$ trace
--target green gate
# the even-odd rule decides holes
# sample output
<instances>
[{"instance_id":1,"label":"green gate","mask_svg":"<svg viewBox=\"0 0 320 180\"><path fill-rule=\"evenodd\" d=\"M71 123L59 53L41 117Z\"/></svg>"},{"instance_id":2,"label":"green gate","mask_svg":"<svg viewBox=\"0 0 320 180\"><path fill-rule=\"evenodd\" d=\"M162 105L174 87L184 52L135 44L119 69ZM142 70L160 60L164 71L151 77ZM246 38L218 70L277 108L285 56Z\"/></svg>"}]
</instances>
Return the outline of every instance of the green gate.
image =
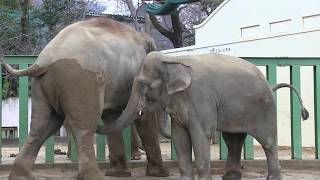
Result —
<instances>
[{"instance_id":1,"label":"green gate","mask_svg":"<svg viewBox=\"0 0 320 180\"><path fill-rule=\"evenodd\" d=\"M277 74L276 72L277 66L286 66L290 67L290 78L291 84L295 86L300 93L300 66L312 66L314 70L314 101L315 123L315 159L320 159L320 80L320 58L244 58L258 66L266 66L266 76L271 86L275 85L277 81ZM302 152L301 119L299 101L296 95L291 94L291 102L290 100L291 108L291 143L292 141L291 151L292 159L302 159ZM28 113L29 81L28 77L19 77L19 148L23 144L28 133ZM20 69L28 68L28 64L33 64L37 57L35 56L6 56L5 59L8 64L18 64ZM105 148L106 145L105 136L97 135L96 138L97 146L96 150L97 157L97 161L103 161L106 159ZM52 137L46 141L46 158L45 156L46 163L54 163L54 138ZM251 137L247 137L244 147L244 159L254 159L253 138ZM127 158L130 159L131 155L131 135L130 128L127 128L122 132L125 140ZM225 160L227 156L227 149L222 138L220 138L220 159ZM77 161L77 155L74 143L71 137L72 145L71 161ZM2 133L0 133L0 154L1 156L2 138ZM174 149L171 154L172 159L177 159ZM0 115L0 127L2 127L2 118ZM2 87L2 82L3 78L0 78L0 87ZM2 96L2 89L0 92L0 99ZM2 108L0 105L0 112L2 112ZM0 68L1 76L3 74Z\"/></svg>"}]
</instances>

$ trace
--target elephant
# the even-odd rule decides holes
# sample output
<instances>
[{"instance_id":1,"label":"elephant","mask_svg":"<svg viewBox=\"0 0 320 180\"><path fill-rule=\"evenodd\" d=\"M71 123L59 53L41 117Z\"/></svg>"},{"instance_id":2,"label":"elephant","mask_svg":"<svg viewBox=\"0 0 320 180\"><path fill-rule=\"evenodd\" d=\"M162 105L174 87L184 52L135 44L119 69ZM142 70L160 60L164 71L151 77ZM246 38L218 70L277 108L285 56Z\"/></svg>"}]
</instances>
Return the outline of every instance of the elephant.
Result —
<instances>
[{"instance_id":1,"label":"elephant","mask_svg":"<svg viewBox=\"0 0 320 180\"><path fill-rule=\"evenodd\" d=\"M176 149L181 180L193 180L192 163L192 148L193 148L200 180L207 180L212 179L210 165L210 140L214 137L216 130L221 131L228 148L228 154L225 173L222 178L226 180L240 180L242 175L240 162L241 156L241 151L245 138L248 134L254 137L262 146L267 157L268 171L267 180L281 180L281 169L278 158L276 140L276 112L273 91L283 87L294 88L290 85L280 84L272 89L262 73L255 65L240 58L219 54L205 54L175 57L158 52L151 52L146 56L140 71L134 80L131 96L125 109L117 121L106 125L103 130L108 133L121 129L138 117L157 109L163 109L170 114L172 126L172 138ZM307 119L309 115L300 98L301 107L303 119Z\"/></svg>"},{"instance_id":2,"label":"elephant","mask_svg":"<svg viewBox=\"0 0 320 180\"><path fill-rule=\"evenodd\" d=\"M144 33L137 32L128 26L110 19L99 17L77 22L66 27L53 38L40 53L35 63L23 70L16 70L2 60L2 64L9 73L16 76L32 76L31 85L32 109L30 132L18 156L15 160L9 176L9 180L16 180L20 179L33 180L32 167L41 146L49 136L53 135L61 126L64 122L68 124L75 141L77 147L79 163L78 174L78 180L101 180L105 178L97 166L93 144L93 139L100 117L105 123L115 121L120 115L127 103L131 92L133 81L146 54L157 49L152 38ZM168 171L163 165L157 131L156 133L157 123L152 112L142 120L150 123L135 123L147 155L148 161L146 174L152 176L168 176ZM107 168L106 175L125 176L130 176L126 161L123 141L121 132L119 131L108 136L108 140L111 168Z\"/></svg>"}]
</instances>

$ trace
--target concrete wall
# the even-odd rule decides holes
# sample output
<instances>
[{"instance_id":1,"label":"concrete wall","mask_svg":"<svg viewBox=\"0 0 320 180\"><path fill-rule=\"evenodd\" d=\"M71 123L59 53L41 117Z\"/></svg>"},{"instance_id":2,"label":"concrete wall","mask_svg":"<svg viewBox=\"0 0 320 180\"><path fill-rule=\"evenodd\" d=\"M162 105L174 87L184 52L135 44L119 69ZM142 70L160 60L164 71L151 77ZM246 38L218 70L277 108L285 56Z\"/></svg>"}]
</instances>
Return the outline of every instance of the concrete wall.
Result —
<instances>
[{"instance_id":1,"label":"concrete wall","mask_svg":"<svg viewBox=\"0 0 320 180\"><path fill-rule=\"evenodd\" d=\"M19 99L15 97L13 98L9 98L2 101L2 127L18 127L18 131L19 129ZM29 99L28 104L28 130L30 130L31 114L31 99ZM60 130L60 135L65 136L66 136L66 134L62 127Z\"/></svg>"}]
</instances>

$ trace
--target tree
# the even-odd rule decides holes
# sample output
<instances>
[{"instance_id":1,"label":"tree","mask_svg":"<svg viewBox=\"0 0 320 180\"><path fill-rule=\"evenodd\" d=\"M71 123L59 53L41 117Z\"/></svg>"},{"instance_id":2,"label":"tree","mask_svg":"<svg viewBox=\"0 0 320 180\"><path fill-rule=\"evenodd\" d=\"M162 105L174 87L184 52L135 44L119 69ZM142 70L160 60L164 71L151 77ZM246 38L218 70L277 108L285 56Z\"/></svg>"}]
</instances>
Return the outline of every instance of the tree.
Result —
<instances>
[{"instance_id":1,"label":"tree","mask_svg":"<svg viewBox=\"0 0 320 180\"><path fill-rule=\"evenodd\" d=\"M57 1L47 0L43 0L43 4L40 6L35 8L35 12L37 17L41 23L39 27L41 32L40 32L42 40L46 44L62 29L66 26L78 20L84 19L86 12L86 7L89 1L70 0L61 0Z\"/></svg>"},{"instance_id":2,"label":"tree","mask_svg":"<svg viewBox=\"0 0 320 180\"><path fill-rule=\"evenodd\" d=\"M166 16L158 16L150 15L151 22L158 31L169 39L173 44L174 48L180 47L194 43L194 32L192 28L195 25L200 23L213 12L214 9L224 1L222 0L202 0L201 2L195 3L182 5L171 13L170 15ZM171 22L169 26L165 26L165 20L169 17Z\"/></svg>"}]
</instances>

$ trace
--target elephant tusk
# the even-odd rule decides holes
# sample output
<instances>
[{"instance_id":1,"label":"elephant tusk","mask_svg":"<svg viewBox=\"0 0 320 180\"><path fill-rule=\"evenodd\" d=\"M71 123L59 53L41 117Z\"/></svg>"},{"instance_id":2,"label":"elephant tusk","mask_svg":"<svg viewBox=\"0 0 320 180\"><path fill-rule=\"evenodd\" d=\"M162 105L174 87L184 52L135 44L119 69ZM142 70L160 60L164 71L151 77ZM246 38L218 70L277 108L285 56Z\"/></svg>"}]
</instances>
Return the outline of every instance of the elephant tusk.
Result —
<instances>
[{"instance_id":1,"label":"elephant tusk","mask_svg":"<svg viewBox=\"0 0 320 180\"><path fill-rule=\"evenodd\" d=\"M138 116L142 116L142 114L143 114L141 110L140 110L138 114L140 115Z\"/></svg>"}]
</instances>

